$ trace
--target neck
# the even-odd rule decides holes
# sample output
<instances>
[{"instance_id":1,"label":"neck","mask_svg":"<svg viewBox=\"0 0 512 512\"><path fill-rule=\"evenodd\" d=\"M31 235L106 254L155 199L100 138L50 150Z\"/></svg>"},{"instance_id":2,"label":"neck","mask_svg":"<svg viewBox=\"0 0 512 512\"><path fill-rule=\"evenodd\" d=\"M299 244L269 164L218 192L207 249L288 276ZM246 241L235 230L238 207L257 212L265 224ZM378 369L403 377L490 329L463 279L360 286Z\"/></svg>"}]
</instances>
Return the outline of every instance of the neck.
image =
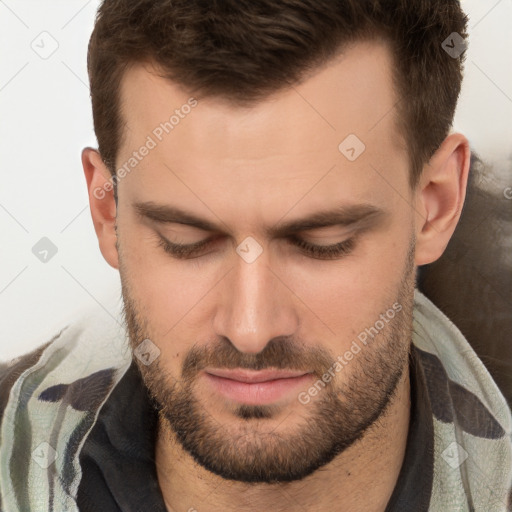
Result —
<instances>
[{"instance_id":1,"label":"neck","mask_svg":"<svg viewBox=\"0 0 512 512\"><path fill-rule=\"evenodd\" d=\"M263 512L268 510L281 511L315 511L320 510L366 512L383 512L392 494L403 462L408 432L410 413L410 392L409 369L407 364L395 394L383 414L362 437L329 463L302 480L280 484L250 484L225 480L198 465L176 440L166 421L160 418L156 447L156 463L158 479L167 508L170 512L185 511L210 511L214 510Z\"/></svg>"}]
</instances>

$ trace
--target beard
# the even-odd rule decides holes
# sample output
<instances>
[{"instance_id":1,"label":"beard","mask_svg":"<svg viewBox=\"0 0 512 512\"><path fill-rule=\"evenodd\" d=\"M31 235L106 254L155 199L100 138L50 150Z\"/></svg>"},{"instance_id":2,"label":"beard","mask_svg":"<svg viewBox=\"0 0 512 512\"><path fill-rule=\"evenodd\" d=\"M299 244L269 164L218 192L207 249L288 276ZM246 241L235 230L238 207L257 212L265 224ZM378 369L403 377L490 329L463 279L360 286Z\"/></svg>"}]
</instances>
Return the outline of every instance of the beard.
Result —
<instances>
[{"instance_id":1,"label":"beard","mask_svg":"<svg viewBox=\"0 0 512 512\"><path fill-rule=\"evenodd\" d=\"M230 424L221 423L207 411L205 397L197 393L196 383L199 372L207 367L224 368L240 368L258 370L272 368L310 371L320 380L338 357L321 348L298 343L289 337L272 338L258 354L239 352L226 337L207 344L195 344L185 353L180 376L172 376L160 363L159 357L149 366L134 358L146 387L157 405L161 422L170 434L169 441L175 440L199 464L209 471L225 479L248 483L276 483L300 480L327 464L358 440L373 426L378 428L378 422L395 396L403 373L408 363L412 330L413 295L415 284L414 259L415 241L413 236L401 282L393 298L403 307L382 330L376 340L370 340L338 374L320 390L316 399L296 410L297 405L278 423L275 418L283 414L283 406L238 404L230 409ZM132 350L145 339L151 339L161 349L166 343L151 337L151 327L131 295L121 261L120 267L125 319ZM292 425L285 428L283 423L292 413L295 417Z\"/></svg>"}]
</instances>

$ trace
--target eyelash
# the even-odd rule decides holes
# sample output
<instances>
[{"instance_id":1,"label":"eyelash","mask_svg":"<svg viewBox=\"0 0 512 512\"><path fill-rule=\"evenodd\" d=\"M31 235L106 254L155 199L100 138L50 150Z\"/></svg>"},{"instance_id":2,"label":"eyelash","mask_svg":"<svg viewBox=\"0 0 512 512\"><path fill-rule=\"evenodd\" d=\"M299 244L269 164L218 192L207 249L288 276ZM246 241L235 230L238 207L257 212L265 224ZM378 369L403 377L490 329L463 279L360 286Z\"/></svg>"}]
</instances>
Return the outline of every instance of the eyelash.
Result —
<instances>
[{"instance_id":1,"label":"eyelash","mask_svg":"<svg viewBox=\"0 0 512 512\"><path fill-rule=\"evenodd\" d=\"M319 246L291 236L290 240L295 246L305 251L308 257L316 259L328 260L351 253L355 246L356 237L355 236L336 244L325 246ZM161 237L158 244L167 253L178 259L191 259L200 255L196 254L209 245L214 240L210 239L189 245L175 244Z\"/></svg>"},{"instance_id":2,"label":"eyelash","mask_svg":"<svg viewBox=\"0 0 512 512\"><path fill-rule=\"evenodd\" d=\"M293 237L291 240L296 246L304 250L311 257L318 259L333 259L340 256L349 254L354 249L355 243L355 235L353 237L333 245L321 246L309 243L301 239Z\"/></svg>"}]
</instances>

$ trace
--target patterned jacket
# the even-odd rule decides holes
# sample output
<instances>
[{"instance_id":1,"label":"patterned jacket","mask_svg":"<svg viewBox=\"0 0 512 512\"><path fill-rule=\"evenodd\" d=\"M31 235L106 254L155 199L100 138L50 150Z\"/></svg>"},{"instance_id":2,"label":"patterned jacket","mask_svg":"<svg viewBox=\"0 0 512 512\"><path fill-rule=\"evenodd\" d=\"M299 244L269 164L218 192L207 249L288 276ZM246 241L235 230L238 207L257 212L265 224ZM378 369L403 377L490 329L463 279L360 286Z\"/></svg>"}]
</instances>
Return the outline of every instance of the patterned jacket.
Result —
<instances>
[{"instance_id":1,"label":"patterned jacket","mask_svg":"<svg viewBox=\"0 0 512 512\"><path fill-rule=\"evenodd\" d=\"M125 328L120 319L85 315L81 321L66 327L48 343L0 368L0 510L4 512L90 512L166 511L157 480L153 455L156 412L133 361ZM386 512L465 512L504 512L511 509L512 465L512 416L509 406L488 371L455 325L419 291L415 290L413 328L410 363L411 375L411 418L404 463Z\"/></svg>"}]
</instances>

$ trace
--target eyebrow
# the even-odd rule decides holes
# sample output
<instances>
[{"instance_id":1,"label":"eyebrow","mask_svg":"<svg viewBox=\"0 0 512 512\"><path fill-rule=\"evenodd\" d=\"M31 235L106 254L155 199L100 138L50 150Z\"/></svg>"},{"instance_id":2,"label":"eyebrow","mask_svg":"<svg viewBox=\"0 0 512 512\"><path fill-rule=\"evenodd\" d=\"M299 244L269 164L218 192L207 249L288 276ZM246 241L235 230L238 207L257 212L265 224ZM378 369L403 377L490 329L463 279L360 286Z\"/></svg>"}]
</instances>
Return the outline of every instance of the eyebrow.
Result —
<instances>
[{"instance_id":1,"label":"eyebrow","mask_svg":"<svg viewBox=\"0 0 512 512\"><path fill-rule=\"evenodd\" d=\"M353 205L342 205L333 209L322 210L302 218L284 222L279 222L275 225L266 229L265 234L271 238L279 238L288 237L304 231L335 226L353 226L363 224L367 227L373 226L388 216L388 212L374 205L364 203ZM150 201L146 202L134 202L133 206L137 213L144 218L163 224L173 223L185 225L207 231L220 233L223 231L221 225L199 217L192 213L175 206L159 204Z\"/></svg>"}]
</instances>

